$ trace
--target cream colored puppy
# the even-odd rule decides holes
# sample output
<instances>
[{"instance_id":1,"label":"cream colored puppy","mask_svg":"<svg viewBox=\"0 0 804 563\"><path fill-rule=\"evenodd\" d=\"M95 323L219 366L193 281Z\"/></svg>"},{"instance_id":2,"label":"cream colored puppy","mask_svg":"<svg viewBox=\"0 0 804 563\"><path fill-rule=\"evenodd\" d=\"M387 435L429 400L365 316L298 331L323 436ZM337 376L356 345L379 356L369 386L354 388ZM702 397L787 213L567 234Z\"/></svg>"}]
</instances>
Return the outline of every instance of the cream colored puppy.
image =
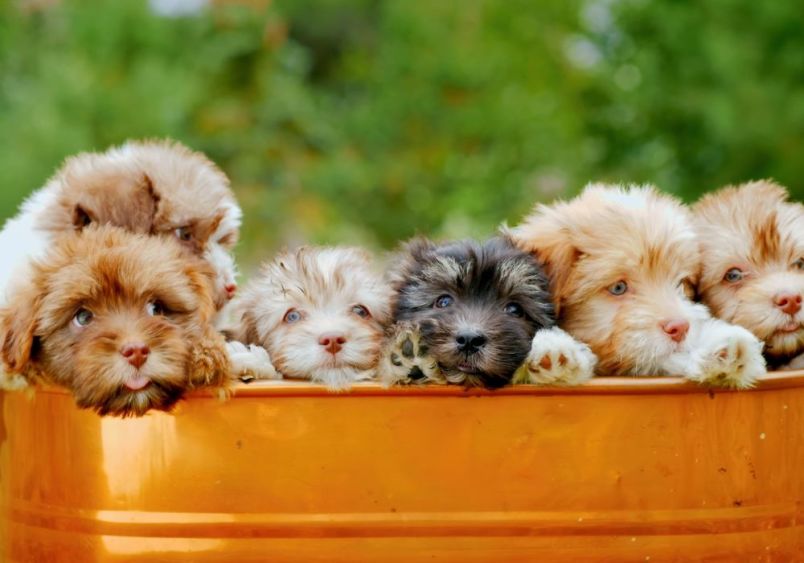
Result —
<instances>
[{"instance_id":1,"label":"cream colored puppy","mask_svg":"<svg viewBox=\"0 0 804 563\"><path fill-rule=\"evenodd\" d=\"M249 283L231 305L234 326L224 331L236 342L230 343L230 353L236 374L261 379L280 377L307 378L324 384L334 390L348 388L352 383L371 378L378 363L384 339L384 329L389 322L392 292L382 276L372 269L368 255L361 250L350 248L323 248L305 247L293 252L284 253L265 266L257 277Z\"/></svg>"},{"instance_id":2,"label":"cream colored puppy","mask_svg":"<svg viewBox=\"0 0 804 563\"><path fill-rule=\"evenodd\" d=\"M599 360L597 371L598 375L676 375L702 383L738 388L752 387L757 376L765 372L760 342L747 330L713 318L705 306L691 301L701 266L700 251L691 216L679 202L649 186L619 186L591 184L576 199L548 206L539 204L529 217L510 232L521 248L535 254L544 265L549 276L560 325L573 336L589 345Z\"/></svg>"},{"instance_id":3,"label":"cream colored puppy","mask_svg":"<svg viewBox=\"0 0 804 563\"><path fill-rule=\"evenodd\" d=\"M771 367L782 369L804 369L804 312L801 305L804 292L804 204L787 201L788 195L784 188L770 181L759 181L726 188L702 198L693 209L702 246L703 268L699 292L702 299L716 316L747 328L765 343L765 354Z\"/></svg>"}]
</instances>

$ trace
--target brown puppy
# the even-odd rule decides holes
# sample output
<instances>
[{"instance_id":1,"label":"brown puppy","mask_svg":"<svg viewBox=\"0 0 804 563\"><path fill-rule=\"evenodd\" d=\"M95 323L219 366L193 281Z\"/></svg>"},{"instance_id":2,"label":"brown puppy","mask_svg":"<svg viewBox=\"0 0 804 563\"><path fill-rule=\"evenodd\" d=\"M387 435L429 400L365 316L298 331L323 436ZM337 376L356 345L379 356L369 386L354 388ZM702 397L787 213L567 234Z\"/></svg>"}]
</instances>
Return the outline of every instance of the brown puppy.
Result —
<instances>
[{"instance_id":1,"label":"brown puppy","mask_svg":"<svg viewBox=\"0 0 804 563\"><path fill-rule=\"evenodd\" d=\"M545 266L550 280L560 326L576 338L588 344L599 358L598 371L599 375L678 375L698 382L741 388L752 386L756 377L765 372L760 342L745 329L712 318L707 309L691 300L701 267L699 247L691 216L679 202L651 187L627 187L592 184L573 200L540 207L511 233L520 247L535 254Z\"/></svg>"},{"instance_id":2,"label":"brown puppy","mask_svg":"<svg viewBox=\"0 0 804 563\"><path fill-rule=\"evenodd\" d=\"M0 339L5 370L33 382L51 382L71 389L79 406L92 409L103 415L141 415L149 409L167 410L174 405L188 388L205 385L224 386L228 380L229 365L224 340L211 326L215 310L212 287L213 274L206 263L188 257L175 241L133 234L114 227L89 228L60 238L42 260L31 264L31 279L11 295L10 304L0 312Z\"/></svg>"},{"instance_id":3,"label":"brown puppy","mask_svg":"<svg viewBox=\"0 0 804 563\"><path fill-rule=\"evenodd\" d=\"M784 188L770 181L759 181L726 188L702 198L693 208L703 254L703 270L699 291L702 299L716 316L747 328L765 343L765 353L771 367L785 369L804 369L804 311L801 306L804 295L804 204L787 201L788 195Z\"/></svg>"},{"instance_id":4,"label":"brown puppy","mask_svg":"<svg viewBox=\"0 0 804 563\"><path fill-rule=\"evenodd\" d=\"M230 252L237 240L241 213L225 175L201 153L194 152L179 144L165 141L127 142L101 153L82 153L69 158L50 180L24 203L19 214L6 223L0 235L0 305L17 280L26 278L25 269L30 259L41 257L61 234L83 229L90 224L119 226L133 233L162 235L177 239L193 254L206 260L216 271L216 301L219 308L233 295L236 288L234 261Z\"/></svg>"}]
</instances>

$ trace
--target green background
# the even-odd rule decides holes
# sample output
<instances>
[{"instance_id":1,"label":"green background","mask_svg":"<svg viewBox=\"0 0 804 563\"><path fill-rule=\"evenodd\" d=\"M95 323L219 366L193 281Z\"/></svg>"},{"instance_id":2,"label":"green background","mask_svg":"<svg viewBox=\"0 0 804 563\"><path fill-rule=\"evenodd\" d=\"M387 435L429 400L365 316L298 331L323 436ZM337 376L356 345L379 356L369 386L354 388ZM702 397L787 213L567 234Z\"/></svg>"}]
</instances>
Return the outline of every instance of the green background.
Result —
<instances>
[{"instance_id":1,"label":"green background","mask_svg":"<svg viewBox=\"0 0 804 563\"><path fill-rule=\"evenodd\" d=\"M67 155L85 150L100 150L129 138L171 136L209 154L231 177L246 214L240 257L248 269L281 247L303 242L360 244L385 249L418 232L438 237L487 236L503 221L517 222L535 202L573 195L589 180L653 183L690 201L719 185L772 176L802 200L804 163L804 13L796 2L743 0L680 1L668 0L343 0L218 2L190 15L166 17L143 0L71 1L0 1L0 219L9 218L26 195L41 185Z\"/></svg>"}]
</instances>

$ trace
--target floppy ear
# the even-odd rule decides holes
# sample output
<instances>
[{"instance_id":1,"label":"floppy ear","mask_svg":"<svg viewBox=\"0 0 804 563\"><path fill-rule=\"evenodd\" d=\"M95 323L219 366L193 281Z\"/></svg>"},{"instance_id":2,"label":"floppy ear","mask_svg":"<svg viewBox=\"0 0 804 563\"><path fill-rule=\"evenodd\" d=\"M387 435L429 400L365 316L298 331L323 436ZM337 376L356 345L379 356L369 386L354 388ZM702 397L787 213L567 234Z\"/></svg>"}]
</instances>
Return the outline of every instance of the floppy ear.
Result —
<instances>
[{"instance_id":1,"label":"floppy ear","mask_svg":"<svg viewBox=\"0 0 804 563\"><path fill-rule=\"evenodd\" d=\"M26 371L34 359L38 345L35 335L38 300L23 299L18 299L18 304L6 308L0 311L0 340L2 340L2 359L5 369L12 373L22 373Z\"/></svg>"},{"instance_id":2,"label":"floppy ear","mask_svg":"<svg viewBox=\"0 0 804 563\"><path fill-rule=\"evenodd\" d=\"M540 205L522 224L512 229L503 229L504 234L510 237L520 249L530 253L536 258L543 267L550 281L550 288L557 316L560 315L561 308L569 289L568 283L573 267L582 255L581 251L573 245L571 229L563 223L555 209Z\"/></svg>"},{"instance_id":3,"label":"floppy ear","mask_svg":"<svg viewBox=\"0 0 804 563\"><path fill-rule=\"evenodd\" d=\"M238 315L234 325L226 328L221 331L227 341L237 341L246 344L256 344L262 346L258 333L256 319L250 311L245 311Z\"/></svg>"}]
</instances>

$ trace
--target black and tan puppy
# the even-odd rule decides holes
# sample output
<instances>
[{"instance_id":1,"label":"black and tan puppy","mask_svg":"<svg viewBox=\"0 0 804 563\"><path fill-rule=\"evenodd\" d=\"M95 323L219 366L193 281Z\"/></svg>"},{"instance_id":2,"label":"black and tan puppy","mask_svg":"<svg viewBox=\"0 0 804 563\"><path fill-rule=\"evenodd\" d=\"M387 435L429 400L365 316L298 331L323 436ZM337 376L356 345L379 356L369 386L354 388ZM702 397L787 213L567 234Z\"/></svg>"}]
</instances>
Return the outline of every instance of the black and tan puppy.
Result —
<instances>
[{"instance_id":1,"label":"black and tan puppy","mask_svg":"<svg viewBox=\"0 0 804 563\"><path fill-rule=\"evenodd\" d=\"M590 350L555 327L555 318L546 279L536 260L528 254L517 249L509 239L501 236L484 242L464 241L437 244L424 239L417 239L407 244L398 269L391 275L395 292L394 323L381 370L381 378L388 384L417 381L444 382L495 388L511 383L518 368L517 382L564 384L583 381L592 375L595 359Z\"/></svg>"}]
</instances>

